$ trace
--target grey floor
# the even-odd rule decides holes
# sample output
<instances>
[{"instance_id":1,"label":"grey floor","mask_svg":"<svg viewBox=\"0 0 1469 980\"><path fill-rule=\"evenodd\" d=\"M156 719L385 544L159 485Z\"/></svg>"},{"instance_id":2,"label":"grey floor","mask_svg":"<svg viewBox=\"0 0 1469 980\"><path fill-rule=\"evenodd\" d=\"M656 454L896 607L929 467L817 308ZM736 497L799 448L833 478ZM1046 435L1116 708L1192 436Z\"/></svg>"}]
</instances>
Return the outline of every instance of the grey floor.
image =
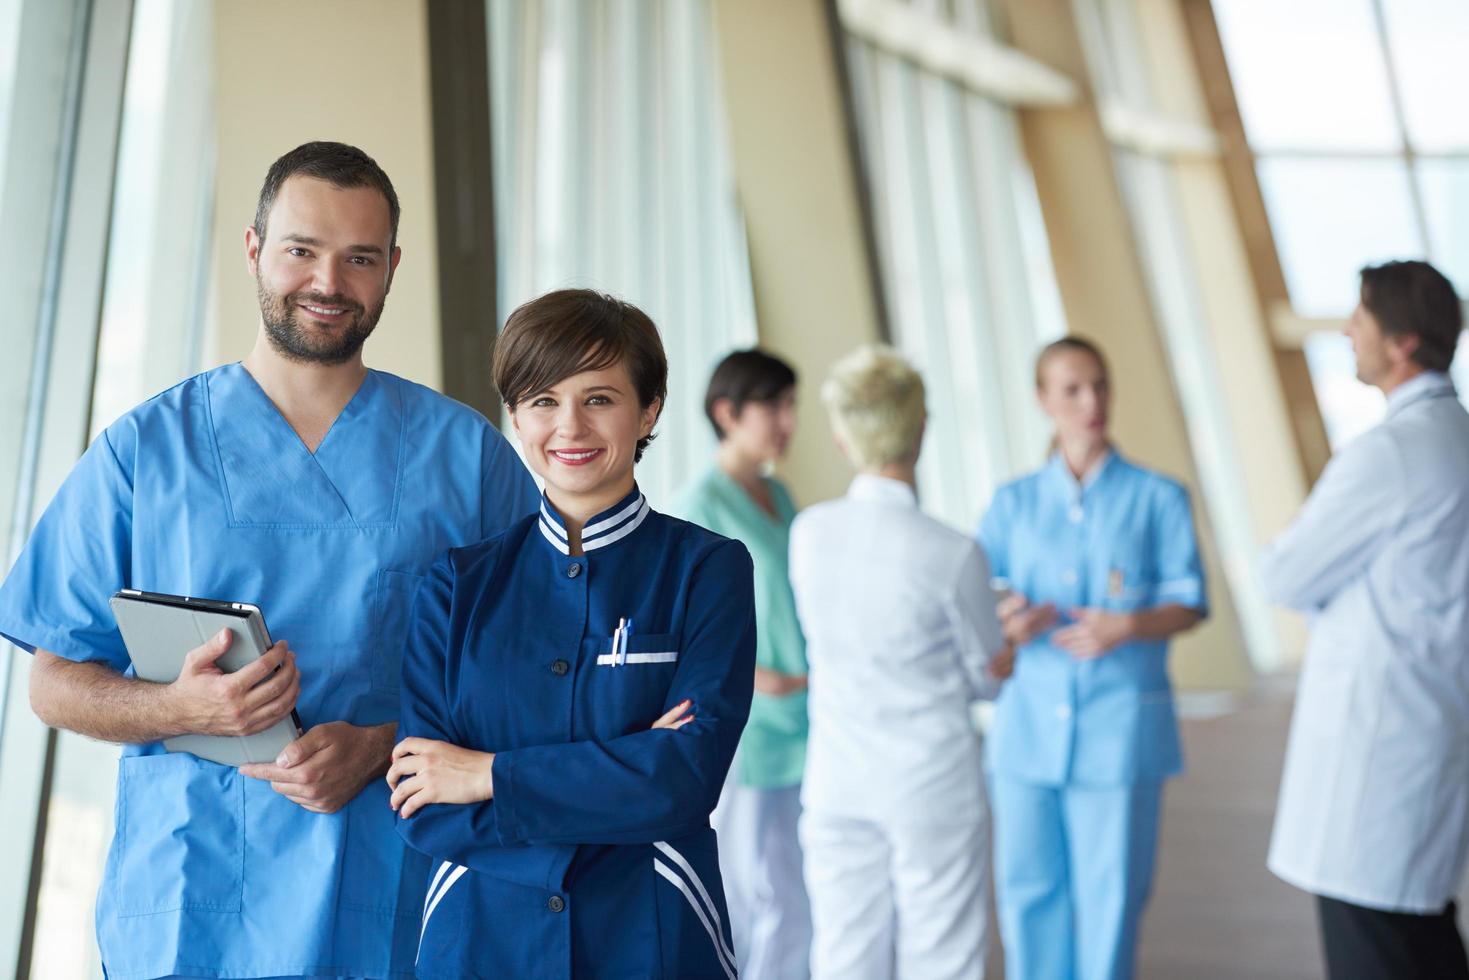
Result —
<instances>
[{"instance_id":1,"label":"grey floor","mask_svg":"<svg viewBox=\"0 0 1469 980\"><path fill-rule=\"evenodd\" d=\"M1324 975L1311 898L1279 881L1266 870L1265 864L1293 694L1288 684L1266 684L1239 703L1233 712L1208 720L1187 720L1182 724L1188 771L1168 785L1155 892L1143 926L1138 975L1145 980L1235 980L1314 980Z\"/></svg>"}]
</instances>

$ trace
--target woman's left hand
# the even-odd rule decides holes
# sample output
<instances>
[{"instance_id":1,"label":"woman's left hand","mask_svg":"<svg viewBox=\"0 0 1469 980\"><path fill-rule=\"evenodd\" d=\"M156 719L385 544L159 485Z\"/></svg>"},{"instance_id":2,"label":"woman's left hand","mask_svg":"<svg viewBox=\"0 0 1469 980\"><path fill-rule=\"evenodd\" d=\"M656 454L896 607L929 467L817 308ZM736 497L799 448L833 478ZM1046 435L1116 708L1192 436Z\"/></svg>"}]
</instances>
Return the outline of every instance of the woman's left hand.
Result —
<instances>
[{"instance_id":1,"label":"woman's left hand","mask_svg":"<svg viewBox=\"0 0 1469 980\"><path fill-rule=\"evenodd\" d=\"M1104 655L1129 638L1133 632L1132 617L1125 613L1117 613L1091 608L1082 608L1069 611L1074 623L1053 632L1051 640L1054 645L1066 651L1079 660L1093 659Z\"/></svg>"},{"instance_id":2,"label":"woman's left hand","mask_svg":"<svg viewBox=\"0 0 1469 980\"><path fill-rule=\"evenodd\" d=\"M404 818L410 817L425 805L432 803L473 803L491 799L493 795L492 769L494 754L466 749L446 742L413 737L399 741L392 753L392 763L385 779L392 791L390 806Z\"/></svg>"}]
</instances>

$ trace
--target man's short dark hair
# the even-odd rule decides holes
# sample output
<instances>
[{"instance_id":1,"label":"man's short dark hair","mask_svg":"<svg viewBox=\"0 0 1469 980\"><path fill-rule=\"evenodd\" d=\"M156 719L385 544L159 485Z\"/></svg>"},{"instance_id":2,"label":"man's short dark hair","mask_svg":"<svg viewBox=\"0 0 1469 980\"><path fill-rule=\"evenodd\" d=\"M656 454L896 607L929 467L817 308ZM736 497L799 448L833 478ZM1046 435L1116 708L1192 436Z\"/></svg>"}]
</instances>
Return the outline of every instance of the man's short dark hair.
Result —
<instances>
[{"instance_id":1,"label":"man's short dark hair","mask_svg":"<svg viewBox=\"0 0 1469 980\"><path fill-rule=\"evenodd\" d=\"M710 378L704 403L705 411L718 439L723 440L725 434L715 418L714 407L719 400L728 399L737 417L747 404L773 401L797 384L797 373L787 362L759 349L734 351L720 361Z\"/></svg>"},{"instance_id":2,"label":"man's short dark hair","mask_svg":"<svg viewBox=\"0 0 1469 980\"><path fill-rule=\"evenodd\" d=\"M584 371L605 370L624 363L643 409L658 401L661 411L667 395L668 361L655 324L643 310L616 297L589 289L556 290L522 304L507 319L494 348L492 376L503 400L512 411L522 401ZM654 436L650 435L637 441L634 461L639 461Z\"/></svg>"},{"instance_id":3,"label":"man's short dark hair","mask_svg":"<svg viewBox=\"0 0 1469 980\"><path fill-rule=\"evenodd\" d=\"M1463 325L1463 308L1458 295L1449 280L1429 263L1422 261L1394 261L1361 269L1361 302L1373 316L1385 335L1414 335L1420 341L1411 359L1428 370L1447 372L1452 362Z\"/></svg>"},{"instance_id":4,"label":"man's short dark hair","mask_svg":"<svg viewBox=\"0 0 1469 980\"><path fill-rule=\"evenodd\" d=\"M275 161L267 172L258 200L254 226L263 243L266 236L268 217L282 186L288 178L299 175L324 180L339 188L366 187L376 189L384 195L389 209L391 232L389 252L395 247L400 215L399 201L390 179L373 159L358 147L336 142L317 141L305 143L288 152Z\"/></svg>"}]
</instances>

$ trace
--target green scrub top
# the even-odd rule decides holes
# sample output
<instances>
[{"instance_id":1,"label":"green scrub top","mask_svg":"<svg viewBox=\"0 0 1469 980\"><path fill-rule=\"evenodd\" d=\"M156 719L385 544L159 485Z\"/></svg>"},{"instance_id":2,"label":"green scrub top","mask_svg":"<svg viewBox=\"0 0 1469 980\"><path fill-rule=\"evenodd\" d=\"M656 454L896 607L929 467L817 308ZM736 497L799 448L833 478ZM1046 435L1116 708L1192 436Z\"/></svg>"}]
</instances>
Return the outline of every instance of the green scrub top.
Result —
<instances>
[{"instance_id":1,"label":"green scrub top","mask_svg":"<svg viewBox=\"0 0 1469 980\"><path fill-rule=\"evenodd\" d=\"M773 517L716 465L708 470L681 493L675 513L716 533L744 542L753 559L755 576L756 665L785 674L803 676L808 670L804 643L789 582L789 530L797 510L786 488L775 479L765 478L777 513ZM806 690L781 697L755 693L737 757L737 776L743 785L771 789L799 784L803 774L808 726Z\"/></svg>"}]
</instances>

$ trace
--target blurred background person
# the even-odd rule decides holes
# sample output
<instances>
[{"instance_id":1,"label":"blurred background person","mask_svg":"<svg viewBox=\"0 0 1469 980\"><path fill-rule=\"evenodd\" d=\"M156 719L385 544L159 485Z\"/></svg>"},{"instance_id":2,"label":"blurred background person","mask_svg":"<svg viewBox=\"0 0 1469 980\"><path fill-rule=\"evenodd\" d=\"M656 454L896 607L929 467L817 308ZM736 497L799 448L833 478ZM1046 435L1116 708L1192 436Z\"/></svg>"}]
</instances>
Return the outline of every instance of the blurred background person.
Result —
<instances>
[{"instance_id":1,"label":"blurred background person","mask_svg":"<svg viewBox=\"0 0 1469 980\"><path fill-rule=\"evenodd\" d=\"M1017 647L1014 674L999 701L988 748L996 826L997 897L1008 972L1018 978L1124 978L1132 976L1139 924L1152 882L1163 780L1182 771L1180 743L1167 664L1168 638L1201 622L1208 609L1188 493L1180 483L1124 460L1109 442L1110 376L1099 348L1084 339L1069 336L1044 347L1035 366L1039 404L1055 425L1055 449L1046 467L999 488L977 534L997 578L1013 592L1001 603L1006 638Z\"/></svg>"},{"instance_id":2,"label":"blurred background person","mask_svg":"<svg viewBox=\"0 0 1469 980\"><path fill-rule=\"evenodd\" d=\"M813 506L795 520L791 543L791 578L811 663L811 734L801 831L814 926L812 973L815 978L936 980L983 977L987 944L988 825L980 737L970 717L971 702L993 696L1000 680L991 669L1004 644L984 556L973 542L918 510L915 471L925 424L924 384L917 372L890 347L865 346L838 362L822 390L838 445L859 473L843 498Z\"/></svg>"},{"instance_id":3,"label":"blurred background person","mask_svg":"<svg viewBox=\"0 0 1469 980\"><path fill-rule=\"evenodd\" d=\"M769 473L773 465L785 456L796 425L796 373L786 362L763 351L754 349L731 352L715 367L706 392L705 410L719 443L716 459L683 493L676 509L683 517L721 535L743 541L754 559L756 599L756 646L755 691L750 715L724 793L712 819L720 841L721 866L729 904L736 957L746 980L797 980L808 975L811 926L797 830L807 734L806 655L788 576L789 529L797 509L786 487Z\"/></svg>"},{"instance_id":4,"label":"blurred background person","mask_svg":"<svg viewBox=\"0 0 1469 980\"><path fill-rule=\"evenodd\" d=\"M1298 687L1269 858L1274 874L1315 895L1330 978L1461 978L1469 975L1454 902L1469 851L1469 656L1469 419L1448 375L1464 319L1459 300L1450 282L1427 262L1411 261L1365 267L1360 274L1360 302L1346 326L1360 379L1386 395L1386 420L1335 453L1294 522L1268 547L1261 570L1267 596L1313 617L1311 641Z\"/></svg>"}]
</instances>

